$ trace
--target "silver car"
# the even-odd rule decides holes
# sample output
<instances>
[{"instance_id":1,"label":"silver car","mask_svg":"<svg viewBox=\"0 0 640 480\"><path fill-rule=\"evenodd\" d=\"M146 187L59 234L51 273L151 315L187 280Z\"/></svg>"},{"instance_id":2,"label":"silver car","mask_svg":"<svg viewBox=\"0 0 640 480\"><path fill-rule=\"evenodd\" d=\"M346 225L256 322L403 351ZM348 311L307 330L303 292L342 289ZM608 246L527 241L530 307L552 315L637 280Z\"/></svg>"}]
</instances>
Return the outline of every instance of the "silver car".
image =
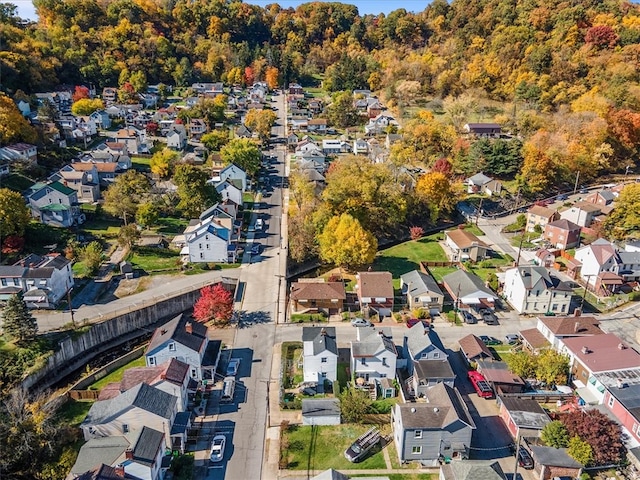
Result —
<instances>
[{"instance_id":1,"label":"silver car","mask_svg":"<svg viewBox=\"0 0 640 480\"><path fill-rule=\"evenodd\" d=\"M210 461L216 463L214 462L219 462L223 460L226 441L226 437L223 435L216 435L213 439L211 448L210 457Z\"/></svg>"}]
</instances>

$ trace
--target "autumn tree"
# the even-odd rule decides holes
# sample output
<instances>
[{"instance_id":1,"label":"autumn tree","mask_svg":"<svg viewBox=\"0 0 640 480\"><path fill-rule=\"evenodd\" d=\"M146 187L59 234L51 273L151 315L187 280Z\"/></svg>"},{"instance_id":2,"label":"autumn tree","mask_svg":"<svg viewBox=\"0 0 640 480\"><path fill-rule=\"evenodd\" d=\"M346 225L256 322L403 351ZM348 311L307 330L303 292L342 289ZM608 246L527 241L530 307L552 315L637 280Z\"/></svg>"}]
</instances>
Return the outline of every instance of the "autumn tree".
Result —
<instances>
[{"instance_id":1,"label":"autumn tree","mask_svg":"<svg viewBox=\"0 0 640 480\"><path fill-rule=\"evenodd\" d=\"M619 37L610 25L595 25L588 29L585 35L585 42L599 48L613 48L618 41Z\"/></svg>"},{"instance_id":2,"label":"autumn tree","mask_svg":"<svg viewBox=\"0 0 640 480\"><path fill-rule=\"evenodd\" d=\"M553 349L543 349L539 354L536 363L535 375L536 379L548 385L562 385L567 383L569 368L569 358L565 355Z\"/></svg>"},{"instance_id":3,"label":"autumn tree","mask_svg":"<svg viewBox=\"0 0 640 480\"><path fill-rule=\"evenodd\" d=\"M358 113L354 106L352 94L349 92L341 92L334 95L332 102L327 106L327 116L330 124L342 128L349 127L357 125L359 118Z\"/></svg>"},{"instance_id":4,"label":"autumn tree","mask_svg":"<svg viewBox=\"0 0 640 480\"><path fill-rule=\"evenodd\" d=\"M442 157L437 160L432 167L431 172L437 172L441 173L445 175L449 178L453 172L453 167L450 161L446 157Z\"/></svg>"},{"instance_id":5,"label":"autumn tree","mask_svg":"<svg viewBox=\"0 0 640 480\"><path fill-rule=\"evenodd\" d=\"M245 115L245 124L248 128L257 133L260 138L264 141L268 140L271 136L271 131L277 119L277 114L271 110L264 110L252 109Z\"/></svg>"},{"instance_id":6,"label":"autumn tree","mask_svg":"<svg viewBox=\"0 0 640 480\"><path fill-rule=\"evenodd\" d=\"M71 110L74 115L81 116L89 115L95 111L100 110L104 108L104 102L100 99L96 99L82 98L72 104Z\"/></svg>"},{"instance_id":7,"label":"autumn tree","mask_svg":"<svg viewBox=\"0 0 640 480\"><path fill-rule=\"evenodd\" d=\"M21 194L7 188L0 188L0 217L3 221L0 221L0 237L5 238L14 235L23 236L26 228L30 221L30 213Z\"/></svg>"},{"instance_id":8,"label":"autumn tree","mask_svg":"<svg viewBox=\"0 0 640 480\"><path fill-rule=\"evenodd\" d=\"M228 130L214 130L205 134L201 136L201 141L204 145L209 151L218 151L225 145L229 142L229 134Z\"/></svg>"},{"instance_id":9,"label":"autumn tree","mask_svg":"<svg viewBox=\"0 0 640 480\"><path fill-rule=\"evenodd\" d=\"M30 313L24 300L18 295L12 295L7 302L2 312L2 328L4 332L9 338L14 339L21 343L34 339L37 333L38 329L37 321Z\"/></svg>"},{"instance_id":10,"label":"autumn tree","mask_svg":"<svg viewBox=\"0 0 640 480\"><path fill-rule=\"evenodd\" d=\"M566 427L561 421L555 420L545 425L541 432L541 437L547 446L558 448L566 448L569 443L570 437Z\"/></svg>"},{"instance_id":11,"label":"autumn tree","mask_svg":"<svg viewBox=\"0 0 640 480\"><path fill-rule=\"evenodd\" d=\"M128 224L120 228L118 235L118 243L122 248L130 249L141 236L140 232L136 224Z\"/></svg>"},{"instance_id":12,"label":"autumn tree","mask_svg":"<svg viewBox=\"0 0 640 480\"><path fill-rule=\"evenodd\" d=\"M250 176L255 177L260 169L261 153L257 145L249 139L236 138L220 149L220 154L223 161L228 164L234 163L244 170Z\"/></svg>"},{"instance_id":13,"label":"autumn tree","mask_svg":"<svg viewBox=\"0 0 640 480\"><path fill-rule=\"evenodd\" d=\"M146 201L138 205L135 215L136 223L145 227L149 227L156 224L159 217L160 213L158 206L152 201Z\"/></svg>"},{"instance_id":14,"label":"autumn tree","mask_svg":"<svg viewBox=\"0 0 640 480\"><path fill-rule=\"evenodd\" d=\"M279 82L279 72L277 68L271 66L267 68L265 74L265 80L270 89L277 89Z\"/></svg>"},{"instance_id":15,"label":"autumn tree","mask_svg":"<svg viewBox=\"0 0 640 480\"><path fill-rule=\"evenodd\" d=\"M233 314L233 295L219 283L218 284L207 286L200 290L201 297L195 302L193 316L197 321L203 323L212 322L216 325L225 325L229 323Z\"/></svg>"},{"instance_id":16,"label":"autumn tree","mask_svg":"<svg viewBox=\"0 0 640 480\"><path fill-rule=\"evenodd\" d=\"M451 212L457 200L457 193L452 185L448 176L441 172L433 171L420 176L417 183L416 191L425 201L428 205L431 213L431 219L433 223L443 215Z\"/></svg>"},{"instance_id":17,"label":"autumn tree","mask_svg":"<svg viewBox=\"0 0 640 480\"><path fill-rule=\"evenodd\" d=\"M611 237L618 239L638 238L640 235L640 215L637 214L640 212L640 183L630 183L625 186L620 193L616 201L616 208L605 218L604 225L604 230L608 232Z\"/></svg>"},{"instance_id":18,"label":"autumn tree","mask_svg":"<svg viewBox=\"0 0 640 480\"><path fill-rule=\"evenodd\" d=\"M178 188L177 192L180 200L177 207L186 218L196 218L205 210L221 199L216 189L212 185L206 184L209 177L206 171L196 166L190 165L182 164L176 166L173 180Z\"/></svg>"},{"instance_id":19,"label":"autumn tree","mask_svg":"<svg viewBox=\"0 0 640 480\"><path fill-rule=\"evenodd\" d=\"M368 394L363 390L350 387L345 387L339 395L340 405L340 411L342 420L347 423L359 423L363 421L364 417L368 412L371 406L372 402Z\"/></svg>"},{"instance_id":20,"label":"autumn tree","mask_svg":"<svg viewBox=\"0 0 640 480\"><path fill-rule=\"evenodd\" d=\"M79 85L75 87L74 92L72 95L72 100L74 103L82 99L89 99L90 95L89 88L85 86Z\"/></svg>"},{"instance_id":21,"label":"autumn tree","mask_svg":"<svg viewBox=\"0 0 640 480\"><path fill-rule=\"evenodd\" d=\"M344 214L331 218L318 238L320 256L326 262L349 269L354 267L368 264L372 262L377 250L377 242L374 236L363 228L358 220L348 214Z\"/></svg>"},{"instance_id":22,"label":"autumn tree","mask_svg":"<svg viewBox=\"0 0 640 480\"><path fill-rule=\"evenodd\" d=\"M0 145L6 145L19 142L35 143L37 135L35 130L23 116L12 99L5 94L0 92Z\"/></svg>"},{"instance_id":23,"label":"autumn tree","mask_svg":"<svg viewBox=\"0 0 640 480\"><path fill-rule=\"evenodd\" d=\"M622 441L621 430L620 426L606 415L598 410L592 409L591 410L571 412L561 417L561 420L567 428L569 434L572 438L576 436L589 445L593 452L593 465L606 465L617 464L621 462L624 456L624 445Z\"/></svg>"},{"instance_id":24,"label":"autumn tree","mask_svg":"<svg viewBox=\"0 0 640 480\"><path fill-rule=\"evenodd\" d=\"M117 176L115 180L104 193L104 210L113 215L122 218L126 226L129 219L135 215L139 205L149 193L150 189L150 185L148 179L142 174L131 169L122 175Z\"/></svg>"},{"instance_id":25,"label":"autumn tree","mask_svg":"<svg viewBox=\"0 0 640 480\"><path fill-rule=\"evenodd\" d=\"M510 371L523 378L533 378L535 374L536 364L536 360L535 356L528 352L524 351L519 351L507 357L506 361Z\"/></svg>"},{"instance_id":26,"label":"autumn tree","mask_svg":"<svg viewBox=\"0 0 640 480\"><path fill-rule=\"evenodd\" d=\"M178 153L168 148L165 148L153 154L150 161L150 166L151 172L161 178L165 178L169 177L175 163L179 157Z\"/></svg>"},{"instance_id":27,"label":"autumn tree","mask_svg":"<svg viewBox=\"0 0 640 480\"><path fill-rule=\"evenodd\" d=\"M79 253L79 259L84 265L89 275L93 275L96 274L101 264L104 257L102 245L97 241L93 241L81 249Z\"/></svg>"}]
</instances>

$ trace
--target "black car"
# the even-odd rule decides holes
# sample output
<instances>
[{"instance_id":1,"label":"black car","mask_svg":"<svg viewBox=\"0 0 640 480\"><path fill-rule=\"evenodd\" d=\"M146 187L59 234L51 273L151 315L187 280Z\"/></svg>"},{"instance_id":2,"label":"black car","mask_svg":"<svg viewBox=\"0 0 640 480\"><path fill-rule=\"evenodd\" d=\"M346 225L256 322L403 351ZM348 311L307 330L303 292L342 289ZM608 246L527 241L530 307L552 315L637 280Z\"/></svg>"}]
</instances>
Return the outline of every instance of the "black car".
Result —
<instances>
[{"instance_id":1,"label":"black car","mask_svg":"<svg viewBox=\"0 0 640 480\"><path fill-rule=\"evenodd\" d=\"M530 453L521 445L518 452L518 464L525 469L529 470L534 468L534 462L532 457Z\"/></svg>"}]
</instances>

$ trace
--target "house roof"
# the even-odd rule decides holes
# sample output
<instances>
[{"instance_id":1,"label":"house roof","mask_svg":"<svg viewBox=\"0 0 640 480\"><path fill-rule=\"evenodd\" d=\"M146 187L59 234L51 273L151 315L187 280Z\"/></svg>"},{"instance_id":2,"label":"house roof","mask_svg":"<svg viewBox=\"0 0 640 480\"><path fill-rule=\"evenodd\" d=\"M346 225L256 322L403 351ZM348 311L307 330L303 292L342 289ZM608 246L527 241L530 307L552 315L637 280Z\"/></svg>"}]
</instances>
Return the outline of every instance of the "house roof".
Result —
<instances>
[{"instance_id":1,"label":"house roof","mask_svg":"<svg viewBox=\"0 0 640 480\"><path fill-rule=\"evenodd\" d=\"M322 399L302 399L302 416L333 416L340 415L341 412L339 399L335 398L326 398Z\"/></svg>"},{"instance_id":2,"label":"house roof","mask_svg":"<svg viewBox=\"0 0 640 480\"><path fill-rule=\"evenodd\" d=\"M498 384L524 385L524 380L510 371L508 366L505 362L479 359L477 360L478 370L482 373L486 380L492 383Z\"/></svg>"},{"instance_id":3,"label":"house roof","mask_svg":"<svg viewBox=\"0 0 640 480\"><path fill-rule=\"evenodd\" d=\"M173 358L160 365L161 369L160 375L163 379L167 381L175 384L182 385L185 379L188 375L189 369L189 365L186 363L174 358Z\"/></svg>"},{"instance_id":4,"label":"house roof","mask_svg":"<svg viewBox=\"0 0 640 480\"><path fill-rule=\"evenodd\" d=\"M102 464L89 471L84 472L83 474L75 478L75 480L121 480L124 478L119 474L117 472L115 468L108 465ZM135 477L125 474L125 479L134 479Z\"/></svg>"},{"instance_id":5,"label":"house roof","mask_svg":"<svg viewBox=\"0 0 640 480\"><path fill-rule=\"evenodd\" d=\"M137 463L147 466L152 466L157 456L158 451L164 443L164 433L158 431L149 427L144 426L137 441L133 450L133 460Z\"/></svg>"},{"instance_id":6,"label":"house roof","mask_svg":"<svg viewBox=\"0 0 640 480\"><path fill-rule=\"evenodd\" d=\"M186 433L191 424L191 417L192 413L189 411L183 411L176 414L171 430L170 435L178 435Z\"/></svg>"},{"instance_id":7,"label":"house roof","mask_svg":"<svg viewBox=\"0 0 640 480\"><path fill-rule=\"evenodd\" d=\"M389 272L358 272L358 293L360 297L379 298L394 298L394 292L392 280L392 274Z\"/></svg>"},{"instance_id":8,"label":"house roof","mask_svg":"<svg viewBox=\"0 0 640 480\"><path fill-rule=\"evenodd\" d=\"M466 460L462 462L452 462L441 466L441 472L443 476L443 480L506 480L505 474L497 460Z\"/></svg>"},{"instance_id":9,"label":"house roof","mask_svg":"<svg viewBox=\"0 0 640 480\"><path fill-rule=\"evenodd\" d=\"M635 419L636 421L640 421L640 384L628 384L626 381L622 380L619 385L607 387L609 391L625 408Z\"/></svg>"},{"instance_id":10,"label":"house roof","mask_svg":"<svg viewBox=\"0 0 640 480\"><path fill-rule=\"evenodd\" d=\"M170 418L175 408L177 400L175 396L143 383L141 383L114 398L102 401L95 402L90 409L82 425L87 426L107 423L113 419L118 417L122 412L132 407L136 407L164 418Z\"/></svg>"},{"instance_id":11,"label":"house roof","mask_svg":"<svg viewBox=\"0 0 640 480\"><path fill-rule=\"evenodd\" d=\"M543 217L545 218L549 218L553 216L556 212L556 211L546 207L537 205L533 205L528 211L530 214Z\"/></svg>"},{"instance_id":12,"label":"house roof","mask_svg":"<svg viewBox=\"0 0 640 480\"><path fill-rule=\"evenodd\" d=\"M423 322L418 322L410 328L408 330L404 337L405 339L405 343L411 355L416 355L434 344L433 340L431 337L431 332L429 328L424 326Z\"/></svg>"},{"instance_id":13,"label":"house roof","mask_svg":"<svg viewBox=\"0 0 640 480\"><path fill-rule=\"evenodd\" d=\"M358 339L351 342L351 351L353 357L371 357L385 350L397 356L397 351L394 343L393 342L391 331L386 329L367 329L359 328L357 331Z\"/></svg>"},{"instance_id":14,"label":"house roof","mask_svg":"<svg viewBox=\"0 0 640 480\"><path fill-rule=\"evenodd\" d=\"M566 448L557 448L545 446L531 445L530 448L535 461L539 465L569 468L580 469L584 466L568 455Z\"/></svg>"},{"instance_id":15,"label":"house roof","mask_svg":"<svg viewBox=\"0 0 640 480\"><path fill-rule=\"evenodd\" d=\"M442 382L427 389L424 396L427 398L427 403L396 404L402 419L403 428L414 429L427 428L425 429L443 428L453 423L458 420L475 429L475 424L457 389L451 387Z\"/></svg>"},{"instance_id":16,"label":"house roof","mask_svg":"<svg viewBox=\"0 0 640 480\"><path fill-rule=\"evenodd\" d=\"M335 299L344 300L346 296L344 285L342 282L319 282L294 282L291 286L290 298L296 300L330 300Z\"/></svg>"},{"instance_id":17,"label":"house roof","mask_svg":"<svg viewBox=\"0 0 640 480\"><path fill-rule=\"evenodd\" d=\"M477 336L470 334L458 340L461 349L470 361L477 358L493 358L492 354L488 347Z\"/></svg>"},{"instance_id":18,"label":"house roof","mask_svg":"<svg viewBox=\"0 0 640 480\"><path fill-rule=\"evenodd\" d=\"M584 201L574 203L573 208L577 208L585 212L592 213L600 212L602 207L598 205L590 202Z\"/></svg>"},{"instance_id":19,"label":"house roof","mask_svg":"<svg viewBox=\"0 0 640 480\"><path fill-rule=\"evenodd\" d=\"M311 478L311 480L348 480L349 478L348 476L331 468Z\"/></svg>"},{"instance_id":20,"label":"house roof","mask_svg":"<svg viewBox=\"0 0 640 480\"><path fill-rule=\"evenodd\" d=\"M599 265L605 264L611 257L615 257L617 253L617 249L614 244L604 239L600 238L590 244L577 250L576 253L583 252L581 251L591 250L591 251Z\"/></svg>"},{"instance_id":21,"label":"house roof","mask_svg":"<svg viewBox=\"0 0 640 480\"><path fill-rule=\"evenodd\" d=\"M88 471L103 463L109 464L113 464L124 452L130 446L130 442L123 436L111 436L107 437L92 438L82 445L79 452L75 463L71 469L71 473L77 475Z\"/></svg>"},{"instance_id":22,"label":"house roof","mask_svg":"<svg viewBox=\"0 0 640 480\"><path fill-rule=\"evenodd\" d=\"M160 375L162 368L158 366L153 367L136 367L130 368L124 371L122 379L120 383L120 391L123 392L128 390L141 383L151 384Z\"/></svg>"},{"instance_id":23,"label":"house roof","mask_svg":"<svg viewBox=\"0 0 640 480\"><path fill-rule=\"evenodd\" d=\"M313 346L313 356L325 351L328 351L336 355L338 354L338 350L336 338L336 331L335 327L303 327L302 336L303 342L311 342Z\"/></svg>"},{"instance_id":24,"label":"house roof","mask_svg":"<svg viewBox=\"0 0 640 480\"><path fill-rule=\"evenodd\" d=\"M563 341L567 349L584 365L592 372L600 372L612 370L622 370L636 367L640 367L640 355L634 349L630 348L618 337L614 334L610 333L600 335L566 338Z\"/></svg>"},{"instance_id":25,"label":"house roof","mask_svg":"<svg viewBox=\"0 0 640 480\"><path fill-rule=\"evenodd\" d=\"M564 219L560 219L553 222L547 223L547 227L551 227L571 232L578 231L582 228L580 226L568 220Z\"/></svg>"},{"instance_id":26,"label":"house roof","mask_svg":"<svg viewBox=\"0 0 640 480\"><path fill-rule=\"evenodd\" d=\"M595 317L584 317L566 316L564 317L538 317L538 320L552 333L558 337L584 335L599 335L604 333L599 327L600 323Z\"/></svg>"},{"instance_id":27,"label":"house roof","mask_svg":"<svg viewBox=\"0 0 640 480\"><path fill-rule=\"evenodd\" d=\"M455 374L447 358L443 360L437 359L420 359L413 362L416 375L420 379L430 378L431 379L445 379L454 378Z\"/></svg>"},{"instance_id":28,"label":"house roof","mask_svg":"<svg viewBox=\"0 0 640 480\"><path fill-rule=\"evenodd\" d=\"M477 245L479 246L488 247L488 245L482 241L475 235L469 231L464 229L453 229L455 230L446 231L445 235L451 239L459 249L468 248Z\"/></svg>"},{"instance_id":29,"label":"house roof","mask_svg":"<svg viewBox=\"0 0 640 480\"><path fill-rule=\"evenodd\" d=\"M449 292L454 298L462 298L480 292L486 296L486 298L497 299L497 295L487 287L484 284L481 278L464 270L461 269L446 275L442 279L443 283Z\"/></svg>"},{"instance_id":30,"label":"house roof","mask_svg":"<svg viewBox=\"0 0 640 480\"><path fill-rule=\"evenodd\" d=\"M442 292L434 278L430 275L416 270L404 274L400 277L402 284L407 286L406 294L412 296L412 297L421 295L427 293L435 294L440 296L444 296Z\"/></svg>"},{"instance_id":31,"label":"house roof","mask_svg":"<svg viewBox=\"0 0 640 480\"><path fill-rule=\"evenodd\" d=\"M562 281L557 277L551 275L548 269L542 266L518 266L516 270L520 278L525 289L530 290L537 286L542 281L546 289L551 289L561 291L572 291L572 289L569 282Z\"/></svg>"},{"instance_id":32,"label":"house roof","mask_svg":"<svg viewBox=\"0 0 640 480\"><path fill-rule=\"evenodd\" d=\"M467 179L467 183L472 183L473 185L482 186L492 181L492 179L481 172L480 172ZM476 124L469 124L470 126Z\"/></svg>"},{"instance_id":33,"label":"house roof","mask_svg":"<svg viewBox=\"0 0 640 480\"><path fill-rule=\"evenodd\" d=\"M146 353L150 352L168 340L171 339L195 351L199 352L204 344L207 337L207 327L199 322L192 321L182 314L178 316L156 329L147 348ZM187 325L190 325L192 333L187 332Z\"/></svg>"},{"instance_id":34,"label":"house roof","mask_svg":"<svg viewBox=\"0 0 640 480\"><path fill-rule=\"evenodd\" d=\"M551 422L544 410L536 400L512 397L507 397L499 396L500 401L508 411L513 421L518 428L527 429L541 429L547 424Z\"/></svg>"},{"instance_id":35,"label":"house roof","mask_svg":"<svg viewBox=\"0 0 640 480\"><path fill-rule=\"evenodd\" d=\"M22 278L23 275L26 269L24 266L19 266L15 265L11 266L6 266L2 265L0 268L0 278Z\"/></svg>"},{"instance_id":36,"label":"house roof","mask_svg":"<svg viewBox=\"0 0 640 480\"><path fill-rule=\"evenodd\" d=\"M532 328L530 329L526 329L519 332L520 335L529 346L534 349L544 348L550 346L550 344L548 341L537 328Z\"/></svg>"}]
</instances>

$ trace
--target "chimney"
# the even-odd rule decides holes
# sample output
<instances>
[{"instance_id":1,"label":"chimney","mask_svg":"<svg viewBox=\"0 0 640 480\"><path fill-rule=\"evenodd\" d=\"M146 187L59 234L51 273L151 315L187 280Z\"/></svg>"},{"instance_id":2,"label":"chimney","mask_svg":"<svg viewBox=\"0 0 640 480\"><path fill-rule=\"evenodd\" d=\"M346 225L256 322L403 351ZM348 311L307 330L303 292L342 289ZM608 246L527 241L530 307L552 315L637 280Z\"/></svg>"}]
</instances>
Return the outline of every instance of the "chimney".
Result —
<instances>
[{"instance_id":1,"label":"chimney","mask_svg":"<svg viewBox=\"0 0 640 480\"><path fill-rule=\"evenodd\" d=\"M125 478L125 472L124 467L121 463L114 468L115 472L116 475L120 478Z\"/></svg>"},{"instance_id":2,"label":"chimney","mask_svg":"<svg viewBox=\"0 0 640 480\"><path fill-rule=\"evenodd\" d=\"M574 317L580 317L582 312L580 308L576 308L574 311Z\"/></svg>"},{"instance_id":3,"label":"chimney","mask_svg":"<svg viewBox=\"0 0 640 480\"><path fill-rule=\"evenodd\" d=\"M193 327L191 322L186 322L185 327L185 329L186 333L191 334L193 333Z\"/></svg>"},{"instance_id":4,"label":"chimney","mask_svg":"<svg viewBox=\"0 0 640 480\"><path fill-rule=\"evenodd\" d=\"M581 351L583 354L587 354L591 352L589 350L588 347L584 346L583 346L581 350Z\"/></svg>"},{"instance_id":5,"label":"chimney","mask_svg":"<svg viewBox=\"0 0 640 480\"><path fill-rule=\"evenodd\" d=\"M322 336L326 336L327 334L326 329L323 327L321 330L320 335Z\"/></svg>"},{"instance_id":6,"label":"chimney","mask_svg":"<svg viewBox=\"0 0 640 480\"><path fill-rule=\"evenodd\" d=\"M623 350L627 348L623 343L619 343L617 347L619 350Z\"/></svg>"},{"instance_id":7,"label":"chimney","mask_svg":"<svg viewBox=\"0 0 640 480\"><path fill-rule=\"evenodd\" d=\"M128 460L132 460L133 458L133 451L131 448L127 448L125 452L125 458Z\"/></svg>"},{"instance_id":8,"label":"chimney","mask_svg":"<svg viewBox=\"0 0 640 480\"><path fill-rule=\"evenodd\" d=\"M576 321L574 325L574 333L578 333L580 330L580 322L578 322Z\"/></svg>"},{"instance_id":9,"label":"chimney","mask_svg":"<svg viewBox=\"0 0 640 480\"><path fill-rule=\"evenodd\" d=\"M616 379L617 383L617 388L621 389L625 387L626 385L621 378L618 378Z\"/></svg>"}]
</instances>

